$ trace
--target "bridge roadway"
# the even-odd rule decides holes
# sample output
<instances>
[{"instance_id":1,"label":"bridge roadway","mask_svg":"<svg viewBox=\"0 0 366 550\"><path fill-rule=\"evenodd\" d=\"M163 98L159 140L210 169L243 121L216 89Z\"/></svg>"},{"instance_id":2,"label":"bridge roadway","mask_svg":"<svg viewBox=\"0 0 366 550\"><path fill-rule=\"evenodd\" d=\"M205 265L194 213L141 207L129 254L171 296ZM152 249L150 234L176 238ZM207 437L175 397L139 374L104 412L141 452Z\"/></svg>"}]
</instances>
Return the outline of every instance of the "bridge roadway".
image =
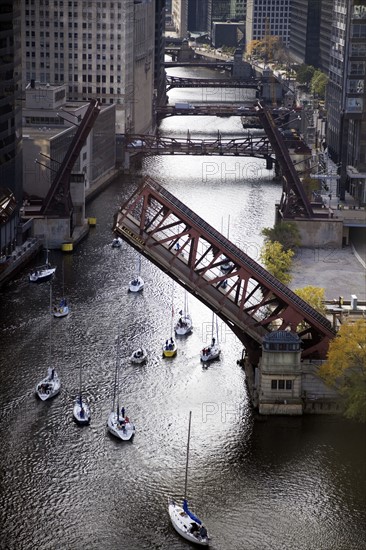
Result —
<instances>
[{"instance_id":1,"label":"bridge roadway","mask_svg":"<svg viewBox=\"0 0 366 550\"><path fill-rule=\"evenodd\" d=\"M225 78L220 79L208 78L204 79L196 78L189 78L166 76L166 90L168 91L174 88L213 88L211 87L219 88L248 88L260 90L262 82L262 79L253 78L243 79L236 78L224 79Z\"/></svg>"},{"instance_id":2,"label":"bridge roadway","mask_svg":"<svg viewBox=\"0 0 366 550\"><path fill-rule=\"evenodd\" d=\"M139 188L121 207L115 216L113 230L117 234L215 312L232 330L244 345L252 364L258 364L263 337L271 331L290 329L297 332L302 341L302 358L325 359L330 340L335 336L331 323L227 239L151 178L146 177ZM227 271L222 267L230 262Z\"/></svg>"},{"instance_id":3,"label":"bridge roadway","mask_svg":"<svg viewBox=\"0 0 366 550\"><path fill-rule=\"evenodd\" d=\"M255 136L249 135L246 137L238 139L224 139L219 135L217 139L192 139L188 137L184 139L161 137L155 135L135 134L126 134L124 140L125 149L131 153L141 153L153 155L166 155L170 154L187 155L206 155L235 156L247 156L267 159L272 158L274 163L273 148L265 135L261 136Z\"/></svg>"}]
</instances>

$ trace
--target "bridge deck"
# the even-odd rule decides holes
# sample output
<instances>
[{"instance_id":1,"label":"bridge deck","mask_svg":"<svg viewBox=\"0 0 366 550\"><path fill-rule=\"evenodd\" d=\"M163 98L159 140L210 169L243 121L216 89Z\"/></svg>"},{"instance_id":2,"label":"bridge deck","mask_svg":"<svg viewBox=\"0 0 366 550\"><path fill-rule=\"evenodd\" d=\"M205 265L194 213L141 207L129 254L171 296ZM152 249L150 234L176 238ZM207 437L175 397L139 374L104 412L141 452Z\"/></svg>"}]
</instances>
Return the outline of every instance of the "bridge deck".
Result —
<instances>
[{"instance_id":1,"label":"bridge deck","mask_svg":"<svg viewBox=\"0 0 366 550\"><path fill-rule=\"evenodd\" d=\"M289 329L298 331L303 344L303 357L325 358L329 343L334 336L331 323L227 239L156 182L147 176L140 188L130 197L115 216L114 231L172 277L220 316L244 344L253 362L258 362L263 337L270 331Z\"/></svg>"}]
</instances>

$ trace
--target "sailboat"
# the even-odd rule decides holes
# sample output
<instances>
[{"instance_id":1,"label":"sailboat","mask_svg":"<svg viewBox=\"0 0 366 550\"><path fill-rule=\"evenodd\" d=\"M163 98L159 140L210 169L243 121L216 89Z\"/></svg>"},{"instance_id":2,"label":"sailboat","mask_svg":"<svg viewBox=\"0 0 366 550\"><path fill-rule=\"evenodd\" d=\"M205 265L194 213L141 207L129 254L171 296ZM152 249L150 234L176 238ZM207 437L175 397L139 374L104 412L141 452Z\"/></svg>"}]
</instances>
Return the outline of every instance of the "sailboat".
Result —
<instances>
[{"instance_id":1,"label":"sailboat","mask_svg":"<svg viewBox=\"0 0 366 550\"><path fill-rule=\"evenodd\" d=\"M142 346L141 346L135 350L134 351L131 355L130 357L130 361L135 364L140 364L144 363L147 359L147 354L148 356L146 349Z\"/></svg>"},{"instance_id":2,"label":"sailboat","mask_svg":"<svg viewBox=\"0 0 366 550\"><path fill-rule=\"evenodd\" d=\"M123 406L120 410L119 403L119 335L117 338L117 345L116 364L115 375L114 392L112 409L108 417L107 424L108 431L117 438L126 441L131 439L135 433L135 426L130 421L128 417L125 413L125 409Z\"/></svg>"},{"instance_id":3,"label":"sailboat","mask_svg":"<svg viewBox=\"0 0 366 550\"><path fill-rule=\"evenodd\" d=\"M115 237L112 241L112 247L115 248L120 248L122 246L123 242L122 238L120 237Z\"/></svg>"},{"instance_id":4,"label":"sailboat","mask_svg":"<svg viewBox=\"0 0 366 550\"><path fill-rule=\"evenodd\" d=\"M174 289L174 285L173 283L172 292L172 301L171 322L171 334L170 338L166 340L162 347L163 349L163 356L166 357L172 357L176 355L177 351L177 345L175 340L173 337L173 326L174 308L173 303Z\"/></svg>"},{"instance_id":5,"label":"sailboat","mask_svg":"<svg viewBox=\"0 0 366 550\"><path fill-rule=\"evenodd\" d=\"M68 315L70 310L69 307L67 300L65 296L64 287L64 267L62 263L62 297L58 305L53 306L53 316L57 318L61 318L66 316Z\"/></svg>"},{"instance_id":6,"label":"sailboat","mask_svg":"<svg viewBox=\"0 0 366 550\"><path fill-rule=\"evenodd\" d=\"M80 374L79 389L79 393L74 403L73 410L73 416L78 425L87 425L90 423L91 417L90 409L88 404L82 397L82 365L80 362Z\"/></svg>"},{"instance_id":7,"label":"sailboat","mask_svg":"<svg viewBox=\"0 0 366 550\"><path fill-rule=\"evenodd\" d=\"M132 292L138 292L144 289L144 281L141 276L141 256L139 253L137 264L137 274L135 278L129 283L129 291Z\"/></svg>"},{"instance_id":8,"label":"sailboat","mask_svg":"<svg viewBox=\"0 0 366 550\"><path fill-rule=\"evenodd\" d=\"M224 273L226 274L227 273L232 269L233 265L233 264L226 256L224 259L224 263L220 266L220 270ZM227 237L229 240L230 215L228 221ZM225 286L224 280L220 286L224 288L227 286L227 282ZM222 222L222 232L223 230L223 220Z\"/></svg>"},{"instance_id":9,"label":"sailboat","mask_svg":"<svg viewBox=\"0 0 366 550\"><path fill-rule=\"evenodd\" d=\"M47 376L40 381L36 386L36 394L43 402L57 395L60 391L61 386L61 382L59 377L55 369L51 364L52 350L52 317L50 314L49 344L49 365L48 369ZM52 295L51 284L50 287L50 307L52 303Z\"/></svg>"},{"instance_id":10,"label":"sailboat","mask_svg":"<svg viewBox=\"0 0 366 550\"><path fill-rule=\"evenodd\" d=\"M218 332L218 328L217 317L215 320L215 315L213 311L212 316L212 327L211 344L201 350L200 355L200 360L206 363L211 361L219 357L221 350L219 345ZM214 328L216 324L216 337L214 337Z\"/></svg>"},{"instance_id":11,"label":"sailboat","mask_svg":"<svg viewBox=\"0 0 366 550\"><path fill-rule=\"evenodd\" d=\"M189 415L189 422L187 448L186 463L185 478L184 497L182 506L178 505L171 497L168 509L171 521L174 528L183 538L197 545L205 546L209 546L209 536L206 528L201 520L188 509L187 494L188 466L189 458L189 450L192 412L190 410Z\"/></svg>"},{"instance_id":12,"label":"sailboat","mask_svg":"<svg viewBox=\"0 0 366 550\"><path fill-rule=\"evenodd\" d=\"M46 259L45 264L37 267L29 274L29 282L36 283L46 282L51 279L55 272L57 267L52 267L49 262L48 254L49 252L48 248L46 248Z\"/></svg>"},{"instance_id":13,"label":"sailboat","mask_svg":"<svg viewBox=\"0 0 366 550\"><path fill-rule=\"evenodd\" d=\"M189 334L192 332L193 326L192 320L191 316L188 311L188 299L187 292L185 289L184 300L184 308L179 313L180 316L174 328L175 334L180 336Z\"/></svg>"}]
</instances>

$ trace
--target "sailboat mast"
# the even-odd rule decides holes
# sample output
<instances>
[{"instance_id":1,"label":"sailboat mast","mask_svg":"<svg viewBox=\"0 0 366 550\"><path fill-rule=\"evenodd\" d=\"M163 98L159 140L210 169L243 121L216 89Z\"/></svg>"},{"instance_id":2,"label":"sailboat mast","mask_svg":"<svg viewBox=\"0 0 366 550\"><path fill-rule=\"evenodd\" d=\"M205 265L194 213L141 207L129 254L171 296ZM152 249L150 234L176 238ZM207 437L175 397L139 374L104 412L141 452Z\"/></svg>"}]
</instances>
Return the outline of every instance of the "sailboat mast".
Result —
<instances>
[{"instance_id":1,"label":"sailboat mast","mask_svg":"<svg viewBox=\"0 0 366 550\"><path fill-rule=\"evenodd\" d=\"M82 403L82 362L80 362L80 373L79 390L79 394L80 406Z\"/></svg>"},{"instance_id":2,"label":"sailboat mast","mask_svg":"<svg viewBox=\"0 0 366 550\"><path fill-rule=\"evenodd\" d=\"M188 431L187 448L186 461L185 480L184 494L184 498L186 501L187 491L188 471L189 453L190 438L191 424L191 419L192 411L190 411L189 414L189 424Z\"/></svg>"}]
</instances>

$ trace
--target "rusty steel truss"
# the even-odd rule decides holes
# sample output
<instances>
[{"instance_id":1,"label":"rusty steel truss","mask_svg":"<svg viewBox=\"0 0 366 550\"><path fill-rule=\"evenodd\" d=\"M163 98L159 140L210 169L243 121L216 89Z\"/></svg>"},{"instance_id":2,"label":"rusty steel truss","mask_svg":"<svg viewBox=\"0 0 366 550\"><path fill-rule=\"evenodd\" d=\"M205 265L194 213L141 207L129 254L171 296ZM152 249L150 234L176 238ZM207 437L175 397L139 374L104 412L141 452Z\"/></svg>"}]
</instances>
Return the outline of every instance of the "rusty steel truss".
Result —
<instances>
[{"instance_id":1,"label":"rusty steel truss","mask_svg":"<svg viewBox=\"0 0 366 550\"><path fill-rule=\"evenodd\" d=\"M139 188L121 207L115 217L113 231L139 251L210 308L231 328L246 348L252 363L256 364L260 358L262 338L271 331L290 329L297 332L302 341L302 358L325 359L330 339L335 336L330 322L269 273L257 263L150 177L146 177Z\"/></svg>"}]
</instances>

